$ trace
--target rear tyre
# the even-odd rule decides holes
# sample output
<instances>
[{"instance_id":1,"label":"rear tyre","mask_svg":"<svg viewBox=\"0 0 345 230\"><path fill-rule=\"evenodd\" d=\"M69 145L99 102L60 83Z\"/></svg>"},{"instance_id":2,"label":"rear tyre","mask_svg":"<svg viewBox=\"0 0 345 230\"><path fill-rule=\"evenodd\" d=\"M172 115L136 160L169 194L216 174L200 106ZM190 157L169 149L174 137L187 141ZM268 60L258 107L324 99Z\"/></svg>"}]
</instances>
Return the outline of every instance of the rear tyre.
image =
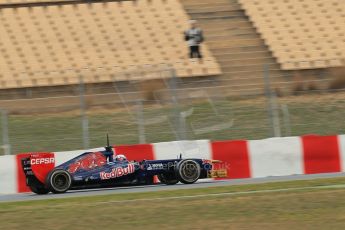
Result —
<instances>
[{"instance_id":1,"label":"rear tyre","mask_svg":"<svg viewBox=\"0 0 345 230\"><path fill-rule=\"evenodd\" d=\"M185 159L187 160L183 160L178 163L176 169L175 169L177 177L179 180L181 182L185 184L190 184L194 183L199 179L201 172L200 166L198 162L195 161L190 159Z\"/></svg>"},{"instance_id":2,"label":"rear tyre","mask_svg":"<svg viewBox=\"0 0 345 230\"><path fill-rule=\"evenodd\" d=\"M33 192L40 195L48 194L49 192L50 191L46 188L45 188L43 184L34 177L30 177L28 178L27 179L27 183L31 190Z\"/></svg>"},{"instance_id":3,"label":"rear tyre","mask_svg":"<svg viewBox=\"0 0 345 230\"><path fill-rule=\"evenodd\" d=\"M46 184L49 190L54 193L65 193L70 187L72 183L72 178L70 174L66 171L62 169L56 169L52 171L51 171L48 176L46 182Z\"/></svg>"},{"instance_id":4,"label":"rear tyre","mask_svg":"<svg viewBox=\"0 0 345 230\"><path fill-rule=\"evenodd\" d=\"M158 174L157 176L160 182L167 185L173 185L177 183L178 183L179 180L178 180L174 174L169 174L165 173L167 174Z\"/></svg>"},{"instance_id":5,"label":"rear tyre","mask_svg":"<svg viewBox=\"0 0 345 230\"><path fill-rule=\"evenodd\" d=\"M43 187L38 186L34 186L33 185L29 186L32 192L37 193L35 194L41 195L48 194L49 192L49 190Z\"/></svg>"}]
</instances>

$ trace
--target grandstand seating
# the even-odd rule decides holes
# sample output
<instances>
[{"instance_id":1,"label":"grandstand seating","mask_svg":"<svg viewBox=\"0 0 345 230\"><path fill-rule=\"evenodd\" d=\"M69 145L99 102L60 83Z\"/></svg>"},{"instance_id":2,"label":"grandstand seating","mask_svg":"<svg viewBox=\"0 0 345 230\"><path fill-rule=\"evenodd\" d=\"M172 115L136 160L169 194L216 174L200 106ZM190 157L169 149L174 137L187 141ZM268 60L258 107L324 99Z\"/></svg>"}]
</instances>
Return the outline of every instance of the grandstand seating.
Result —
<instances>
[{"instance_id":1,"label":"grandstand seating","mask_svg":"<svg viewBox=\"0 0 345 230\"><path fill-rule=\"evenodd\" d=\"M274 0L239 0L243 8L253 23L280 64L282 69L286 70L309 69L341 66L345 64L345 5L343 1L335 0L282 0L278 1Z\"/></svg>"},{"instance_id":2,"label":"grandstand seating","mask_svg":"<svg viewBox=\"0 0 345 230\"><path fill-rule=\"evenodd\" d=\"M55 0L0 0L0 5L7 5L24 4L37 3L41 3L58 2ZM57 0L60 2L72 2L76 0L74 0Z\"/></svg>"},{"instance_id":3,"label":"grandstand seating","mask_svg":"<svg viewBox=\"0 0 345 230\"><path fill-rule=\"evenodd\" d=\"M156 69L161 70L171 66L175 68L178 77L217 75L221 73L219 65L206 46L201 47L205 57L203 62L188 59L188 50L182 32L189 27L188 22L189 18L178 0L157 0L153 1L145 0L132 1L96 3L88 3L7 8L0 8L0 51L3 55L0 59L0 88L12 88L74 84L79 83L79 76L83 76L84 82L89 83L159 78L163 76L159 71L151 71ZM128 74L135 72L138 74Z\"/></svg>"},{"instance_id":4,"label":"grandstand seating","mask_svg":"<svg viewBox=\"0 0 345 230\"><path fill-rule=\"evenodd\" d=\"M216 57L222 69L222 75L217 79L226 90L224 90L227 95L246 95L259 94L264 92L264 85L263 76L268 73L265 71L268 69L272 85L284 93L288 93L290 81L291 71L282 71L276 60L268 49L260 35L248 18L238 2L238 0L180 0L191 18L198 20L198 24L204 31L206 38L205 42L214 56Z\"/></svg>"}]
</instances>

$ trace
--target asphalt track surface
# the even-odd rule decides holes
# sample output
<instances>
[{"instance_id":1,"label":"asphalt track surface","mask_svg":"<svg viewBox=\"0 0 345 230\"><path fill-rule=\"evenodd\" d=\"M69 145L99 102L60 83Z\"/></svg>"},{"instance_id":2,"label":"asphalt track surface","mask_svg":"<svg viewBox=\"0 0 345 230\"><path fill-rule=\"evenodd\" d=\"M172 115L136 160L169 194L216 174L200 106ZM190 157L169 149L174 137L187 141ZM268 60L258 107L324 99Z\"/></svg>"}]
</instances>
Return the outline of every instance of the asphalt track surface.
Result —
<instances>
[{"instance_id":1,"label":"asphalt track surface","mask_svg":"<svg viewBox=\"0 0 345 230\"><path fill-rule=\"evenodd\" d=\"M201 180L197 183L188 185L184 184L169 185L160 185L162 184L147 186L141 186L119 187L115 188L79 190L71 190L66 193L62 194L57 194L37 195L32 193L10 194L0 195L0 202L27 201L39 200L54 199L66 198L73 197L80 197L101 195L120 194L128 193L149 192L159 191L176 190L186 189L201 188L214 187L236 185L255 184L259 184L273 182L278 182L300 180L305 180L327 178L345 177L345 173L328 173L326 174L298 175L285 176L273 177L257 178L239 179L225 180L211 181L205 181Z\"/></svg>"}]
</instances>

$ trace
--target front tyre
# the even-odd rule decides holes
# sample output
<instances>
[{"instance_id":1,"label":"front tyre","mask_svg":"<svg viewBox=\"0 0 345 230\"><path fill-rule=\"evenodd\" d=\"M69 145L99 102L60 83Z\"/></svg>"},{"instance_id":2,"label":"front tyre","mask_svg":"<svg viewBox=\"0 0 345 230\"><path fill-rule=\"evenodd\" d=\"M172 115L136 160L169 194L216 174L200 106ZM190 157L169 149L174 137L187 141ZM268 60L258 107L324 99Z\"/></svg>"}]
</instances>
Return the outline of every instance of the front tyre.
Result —
<instances>
[{"instance_id":1,"label":"front tyre","mask_svg":"<svg viewBox=\"0 0 345 230\"><path fill-rule=\"evenodd\" d=\"M66 171L62 169L56 169L52 171L51 171L48 176L46 182L46 184L49 190L54 193L65 193L70 187L72 183L72 179L70 174Z\"/></svg>"},{"instance_id":2,"label":"front tyre","mask_svg":"<svg viewBox=\"0 0 345 230\"><path fill-rule=\"evenodd\" d=\"M176 169L175 168L177 179L178 177L179 181L185 184L190 184L194 183L199 179L201 171L199 163L195 161L190 159L185 159L187 160L183 160L178 163Z\"/></svg>"}]
</instances>

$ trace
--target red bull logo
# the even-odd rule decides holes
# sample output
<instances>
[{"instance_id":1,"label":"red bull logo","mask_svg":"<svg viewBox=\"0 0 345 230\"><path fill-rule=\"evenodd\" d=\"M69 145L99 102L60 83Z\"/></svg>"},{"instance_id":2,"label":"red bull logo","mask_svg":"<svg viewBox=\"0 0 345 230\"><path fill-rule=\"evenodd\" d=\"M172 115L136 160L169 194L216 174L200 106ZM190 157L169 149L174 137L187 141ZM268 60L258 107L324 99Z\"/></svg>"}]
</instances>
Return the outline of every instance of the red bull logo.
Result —
<instances>
[{"instance_id":1,"label":"red bull logo","mask_svg":"<svg viewBox=\"0 0 345 230\"><path fill-rule=\"evenodd\" d=\"M134 173L135 169L135 168L134 164L128 164L128 166L124 168L119 167L112 169L112 171L108 173L106 172L100 172L100 176L101 180L103 180L115 178L121 177L129 174Z\"/></svg>"}]
</instances>

